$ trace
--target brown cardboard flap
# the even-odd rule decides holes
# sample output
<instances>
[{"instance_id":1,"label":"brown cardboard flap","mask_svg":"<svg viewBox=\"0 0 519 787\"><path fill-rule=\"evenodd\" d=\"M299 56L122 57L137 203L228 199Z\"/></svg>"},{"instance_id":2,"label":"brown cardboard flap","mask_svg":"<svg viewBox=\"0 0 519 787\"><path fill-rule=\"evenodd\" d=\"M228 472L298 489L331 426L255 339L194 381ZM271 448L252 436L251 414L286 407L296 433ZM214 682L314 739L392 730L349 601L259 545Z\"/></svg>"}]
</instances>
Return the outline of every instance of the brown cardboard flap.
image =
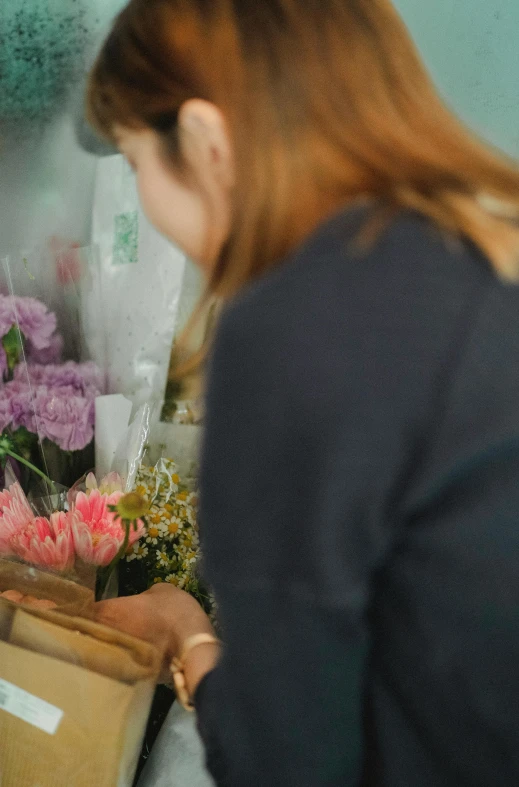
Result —
<instances>
[{"instance_id":1,"label":"brown cardboard flap","mask_svg":"<svg viewBox=\"0 0 519 787\"><path fill-rule=\"evenodd\" d=\"M88 635L101 642L112 644L129 651L136 663L148 668L154 674L159 672L161 664L161 657L156 648L149 643L119 631L100 624L90 619L79 617L74 617L52 610L41 610L28 608L23 611L32 616L48 621L66 629Z\"/></svg>"},{"instance_id":2,"label":"brown cardboard flap","mask_svg":"<svg viewBox=\"0 0 519 787\"><path fill-rule=\"evenodd\" d=\"M8 602L0 597L0 640L7 640L9 636L16 607L12 603ZM1 780L0 785L1 787Z\"/></svg>"},{"instance_id":3,"label":"brown cardboard flap","mask_svg":"<svg viewBox=\"0 0 519 787\"><path fill-rule=\"evenodd\" d=\"M63 711L63 717L57 730L53 735L0 709L0 770L2 787L100 787L117 787L129 713L135 688L76 666L5 643L0 643L0 673L3 680ZM142 708L146 717L149 708Z\"/></svg>"},{"instance_id":4,"label":"brown cardboard flap","mask_svg":"<svg viewBox=\"0 0 519 787\"><path fill-rule=\"evenodd\" d=\"M144 680L154 676L153 663L146 665L135 660L133 650L100 640L78 629L77 620L73 627L69 628L58 625L54 622L36 617L19 608L15 614L9 639L12 644L53 657L84 668L113 679L132 684L140 680Z\"/></svg>"},{"instance_id":5,"label":"brown cardboard flap","mask_svg":"<svg viewBox=\"0 0 519 787\"><path fill-rule=\"evenodd\" d=\"M94 595L92 590L56 575L38 569L28 565L7 560L0 559L0 593L9 590L17 590L24 595L29 595L42 599L47 599L56 603L59 611L73 615L91 615L94 599Z\"/></svg>"},{"instance_id":6,"label":"brown cardboard flap","mask_svg":"<svg viewBox=\"0 0 519 787\"><path fill-rule=\"evenodd\" d=\"M0 677L3 693L9 685L14 692L27 692L32 703L43 701L57 710L60 720L57 728L50 731L12 713L0 695L0 787L131 787L160 666L160 655L151 645L85 619L75 618L52 611L23 609L0 603L0 618L3 609L8 610L6 628L10 627L9 642L0 642Z\"/></svg>"}]
</instances>

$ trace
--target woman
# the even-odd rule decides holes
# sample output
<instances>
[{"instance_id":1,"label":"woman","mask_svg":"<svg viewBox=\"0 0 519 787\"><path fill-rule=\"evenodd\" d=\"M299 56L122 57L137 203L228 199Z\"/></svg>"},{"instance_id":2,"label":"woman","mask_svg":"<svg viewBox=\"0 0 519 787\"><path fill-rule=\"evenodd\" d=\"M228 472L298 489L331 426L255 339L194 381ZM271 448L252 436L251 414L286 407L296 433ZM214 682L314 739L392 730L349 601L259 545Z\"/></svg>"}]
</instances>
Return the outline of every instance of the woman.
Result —
<instances>
[{"instance_id":1,"label":"woman","mask_svg":"<svg viewBox=\"0 0 519 787\"><path fill-rule=\"evenodd\" d=\"M208 294L226 302L211 352L202 474L202 528L207 576L219 600L226 646L215 643L210 623L195 602L173 587L158 587L140 597L109 602L99 607L99 618L162 645L196 710L210 769L219 785L438 787L519 785L519 528L519 291L510 282L518 271L519 172L514 165L483 146L458 123L439 100L397 14L387 0L133 0L118 19L93 71L89 98L90 118L107 139L116 142L136 171L142 202L151 220L205 269Z\"/></svg>"}]
</instances>

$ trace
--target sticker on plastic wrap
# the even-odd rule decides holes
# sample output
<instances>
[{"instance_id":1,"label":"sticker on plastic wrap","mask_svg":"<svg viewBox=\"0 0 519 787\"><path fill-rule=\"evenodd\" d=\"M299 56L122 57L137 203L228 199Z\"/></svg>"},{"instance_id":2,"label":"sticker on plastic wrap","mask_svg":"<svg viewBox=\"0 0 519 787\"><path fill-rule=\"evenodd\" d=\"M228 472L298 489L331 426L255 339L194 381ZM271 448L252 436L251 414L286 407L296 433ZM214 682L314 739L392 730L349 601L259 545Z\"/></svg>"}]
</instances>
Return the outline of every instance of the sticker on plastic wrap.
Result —
<instances>
[{"instance_id":1,"label":"sticker on plastic wrap","mask_svg":"<svg viewBox=\"0 0 519 787\"><path fill-rule=\"evenodd\" d=\"M114 219L114 233L113 264L118 265L136 264L138 261L138 215L137 211L131 211L133 212L116 215Z\"/></svg>"},{"instance_id":2,"label":"sticker on plastic wrap","mask_svg":"<svg viewBox=\"0 0 519 787\"><path fill-rule=\"evenodd\" d=\"M0 709L51 735L55 734L64 715L62 710L4 680L0 680Z\"/></svg>"}]
</instances>

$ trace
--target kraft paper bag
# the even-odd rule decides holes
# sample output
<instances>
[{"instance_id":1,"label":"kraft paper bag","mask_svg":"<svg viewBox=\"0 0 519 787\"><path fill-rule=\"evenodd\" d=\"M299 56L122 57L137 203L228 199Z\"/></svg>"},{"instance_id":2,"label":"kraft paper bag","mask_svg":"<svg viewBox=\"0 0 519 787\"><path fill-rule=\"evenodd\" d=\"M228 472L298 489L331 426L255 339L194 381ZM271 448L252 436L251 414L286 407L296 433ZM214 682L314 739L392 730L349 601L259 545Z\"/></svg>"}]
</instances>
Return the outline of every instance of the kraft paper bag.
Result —
<instances>
[{"instance_id":1,"label":"kraft paper bag","mask_svg":"<svg viewBox=\"0 0 519 787\"><path fill-rule=\"evenodd\" d=\"M150 709L161 659L152 646L90 621L53 612L19 609L14 612L7 640L0 642L0 786L6 787L131 787Z\"/></svg>"},{"instance_id":2,"label":"kraft paper bag","mask_svg":"<svg viewBox=\"0 0 519 787\"><path fill-rule=\"evenodd\" d=\"M22 594L52 601L57 604L57 610L66 614L89 617L95 600L93 590L82 585L51 573L37 569L29 565L8 560L0 559L0 593L9 590L15 590L21 592Z\"/></svg>"}]
</instances>

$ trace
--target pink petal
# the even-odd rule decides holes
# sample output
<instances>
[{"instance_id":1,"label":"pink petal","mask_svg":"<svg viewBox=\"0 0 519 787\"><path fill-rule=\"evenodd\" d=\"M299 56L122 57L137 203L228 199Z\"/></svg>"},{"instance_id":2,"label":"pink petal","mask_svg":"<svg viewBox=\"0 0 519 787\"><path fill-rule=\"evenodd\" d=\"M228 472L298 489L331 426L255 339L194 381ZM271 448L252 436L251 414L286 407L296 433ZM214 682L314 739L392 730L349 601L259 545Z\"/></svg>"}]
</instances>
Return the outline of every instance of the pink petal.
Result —
<instances>
[{"instance_id":1,"label":"pink petal","mask_svg":"<svg viewBox=\"0 0 519 787\"><path fill-rule=\"evenodd\" d=\"M72 522L72 532L75 550L78 556L87 563L92 563L94 555L93 550L93 546L91 534L87 526L83 521L77 519Z\"/></svg>"},{"instance_id":2,"label":"pink petal","mask_svg":"<svg viewBox=\"0 0 519 787\"><path fill-rule=\"evenodd\" d=\"M102 537L94 551L95 557L94 561L96 565L102 566L106 566L110 564L116 556L121 546L119 542L108 536Z\"/></svg>"},{"instance_id":3,"label":"pink petal","mask_svg":"<svg viewBox=\"0 0 519 787\"><path fill-rule=\"evenodd\" d=\"M88 474L86 478L85 485L87 489L88 490L92 491L98 488L98 486L97 481L95 476L92 472Z\"/></svg>"}]
</instances>

